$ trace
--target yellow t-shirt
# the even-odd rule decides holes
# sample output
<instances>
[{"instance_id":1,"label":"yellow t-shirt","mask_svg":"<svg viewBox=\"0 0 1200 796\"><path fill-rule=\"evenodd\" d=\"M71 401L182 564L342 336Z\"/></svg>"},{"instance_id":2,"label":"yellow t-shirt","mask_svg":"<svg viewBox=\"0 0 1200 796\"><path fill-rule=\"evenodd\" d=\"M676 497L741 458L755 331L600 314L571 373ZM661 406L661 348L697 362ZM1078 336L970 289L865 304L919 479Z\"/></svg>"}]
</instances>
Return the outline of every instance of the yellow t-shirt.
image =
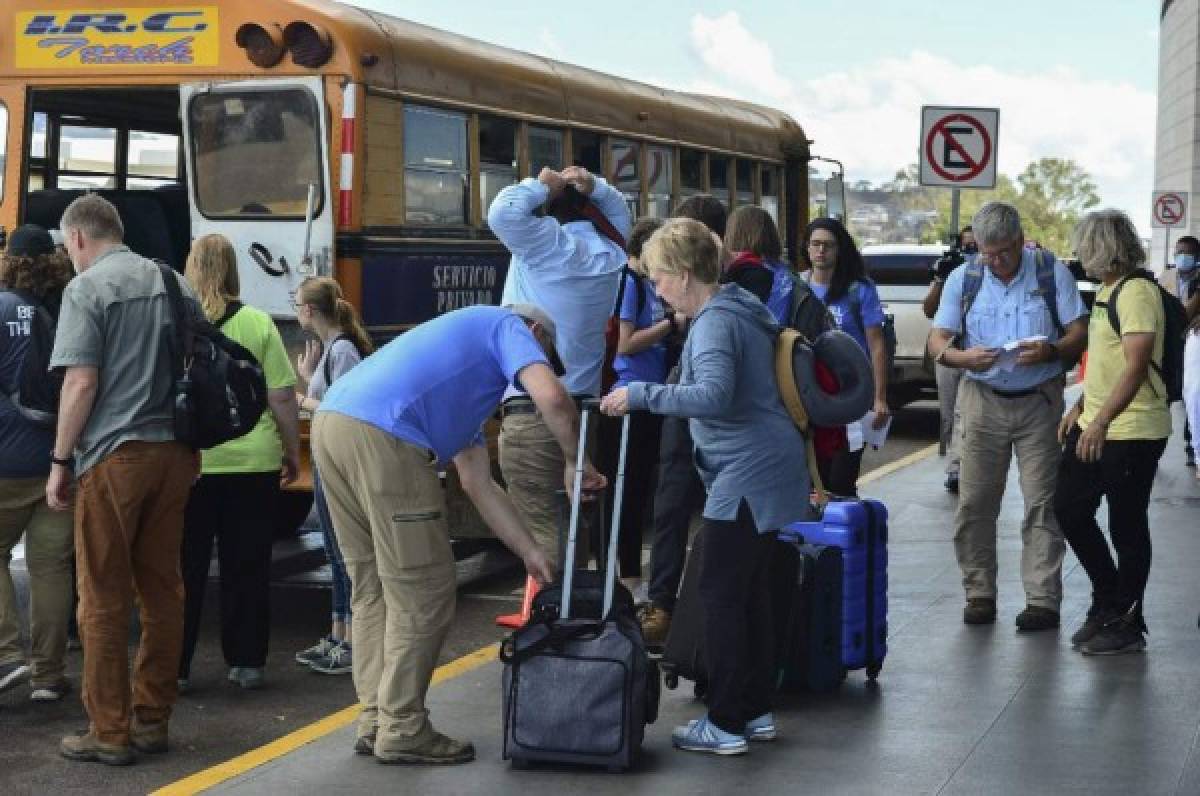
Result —
<instances>
[{"instance_id":1,"label":"yellow t-shirt","mask_svg":"<svg viewBox=\"0 0 1200 796\"><path fill-rule=\"evenodd\" d=\"M1078 424L1085 430L1121 379L1126 363L1121 342L1109 321L1107 311L1108 300L1117 283L1101 287L1096 296L1089 323L1088 355L1084 391L1084 408ZM1141 384L1132 401L1110 424L1105 438L1111 440L1160 439L1171 436L1171 417L1165 398L1165 385L1152 365L1148 370L1148 378ZM1149 280L1138 278L1127 281L1119 294L1117 308L1122 334L1154 332L1156 336L1152 356L1153 362L1161 364L1163 357L1164 310L1157 286Z\"/></svg>"},{"instance_id":2,"label":"yellow t-shirt","mask_svg":"<svg viewBox=\"0 0 1200 796\"><path fill-rule=\"evenodd\" d=\"M202 452L202 473L209 474L253 473L273 472L280 470L282 457L282 444L273 415L268 406L254 428L248 434ZM220 328L223 333L249 350L259 362L263 370L268 390L295 386L296 378L278 330L268 313L249 306L244 306Z\"/></svg>"}]
</instances>

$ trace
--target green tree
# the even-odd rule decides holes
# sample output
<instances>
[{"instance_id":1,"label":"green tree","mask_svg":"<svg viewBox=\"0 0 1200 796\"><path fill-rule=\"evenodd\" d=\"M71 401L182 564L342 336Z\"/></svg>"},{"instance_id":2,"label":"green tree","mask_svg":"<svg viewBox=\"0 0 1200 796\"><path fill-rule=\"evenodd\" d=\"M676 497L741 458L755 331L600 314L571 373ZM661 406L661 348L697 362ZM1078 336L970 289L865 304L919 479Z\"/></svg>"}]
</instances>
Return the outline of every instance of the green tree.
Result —
<instances>
[{"instance_id":1,"label":"green tree","mask_svg":"<svg viewBox=\"0 0 1200 796\"><path fill-rule=\"evenodd\" d=\"M989 190L963 189L960 196L959 227L967 225L981 206L990 201L1006 201L1018 208L1026 235L1062 257L1070 256L1070 235L1083 213L1100 203L1093 178L1071 159L1043 158L1028 165L1015 180L1003 174L998 174L995 188ZM953 236L950 227L951 189L920 186L917 164L910 164L881 188L895 194L897 206L903 211L936 211L937 221L922 228L920 238L923 243L948 242Z\"/></svg>"}]
</instances>

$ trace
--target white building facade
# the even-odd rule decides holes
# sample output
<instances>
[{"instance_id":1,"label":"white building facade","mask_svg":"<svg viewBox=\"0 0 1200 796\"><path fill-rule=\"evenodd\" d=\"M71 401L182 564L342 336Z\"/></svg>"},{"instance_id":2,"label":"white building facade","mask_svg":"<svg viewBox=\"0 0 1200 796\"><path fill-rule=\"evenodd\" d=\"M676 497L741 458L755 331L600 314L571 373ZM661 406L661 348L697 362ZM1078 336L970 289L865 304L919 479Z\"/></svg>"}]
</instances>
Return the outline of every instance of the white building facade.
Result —
<instances>
[{"instance_id":1,"label":"white building facade","mask_svg":"<svg viewBox=\"0 0 1200 796\"><path fill-rule=\"evenodd\" d=\"M1186 233L1200 238L1200 212L1195 205L1200 199L1200 60L1200 0L1162 0L1159 43L1158 94L1154 181L1154 191L1183 191L1189 194L1187 224L1183 227L1153 230L1151 249L1152 271L1161 271L1177 239Z\"/></svg>"}]
</instances>

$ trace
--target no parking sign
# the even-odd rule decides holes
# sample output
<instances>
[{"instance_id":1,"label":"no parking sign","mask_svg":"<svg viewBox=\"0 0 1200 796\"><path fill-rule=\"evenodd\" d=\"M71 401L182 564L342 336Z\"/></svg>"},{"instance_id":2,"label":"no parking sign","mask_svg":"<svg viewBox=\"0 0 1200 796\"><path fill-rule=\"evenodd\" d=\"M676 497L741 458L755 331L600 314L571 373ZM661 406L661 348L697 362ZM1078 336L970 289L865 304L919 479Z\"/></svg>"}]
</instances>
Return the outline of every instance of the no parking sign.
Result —
<instances>
[{"instance_id":1,"label":"no parking sign","mask_svg":"<svg viewBox=\"0 0 1200 796\"><path fill-rule=\"evenodd\" d=\"M999 110L994 108L962 108L938 106L923 106L922 111L919 181L921 185L989 189L995 187Z\"/></svg>"},{"instance_id":2,"label":"no parking sign","mask_svg":"<svg viewBox=\"0 0 1200 796\"><path fill-rule=\"evenodd\" d=\"M1152 204L1152 228L1172 228L1186 225L1188 193L1180 191L1162 191L1153 193Z\"/></svg>"}]
</instances>

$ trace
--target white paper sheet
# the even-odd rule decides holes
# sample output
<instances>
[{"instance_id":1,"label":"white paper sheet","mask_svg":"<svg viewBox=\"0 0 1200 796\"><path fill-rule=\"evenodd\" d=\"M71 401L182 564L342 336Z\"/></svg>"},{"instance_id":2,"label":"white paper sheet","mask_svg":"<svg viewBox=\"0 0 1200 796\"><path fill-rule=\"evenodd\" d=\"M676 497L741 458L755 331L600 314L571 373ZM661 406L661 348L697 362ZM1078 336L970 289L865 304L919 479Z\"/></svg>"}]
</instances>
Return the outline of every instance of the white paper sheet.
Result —
<instances>
[{"instance_id":1,"label":"white paper sheet","mask_svg":"<svg viewBox=\"0 0 1200 796\"><path fill-rule=\"evenodd\" d=\"M1022 343L1033 342L1042 342L1049 339L1043 335L1038 335L1006 343L1000 349L1000 353L996 362L995 367L1006 372L1011 372L1017 365L1017 360L1020 353L1020 347Z\"/></svg>"},{"instance_id":2,"label":"white paper sheet","mask_svg":"<svg viewBox=\"0 0 1200 796\"><path fill-rule=\"evenodd\" d=\"M881 429L874 429L874 423L876 415L873 410L867 413L863 418L861 422L861 433L864 445L871 445L874 449L879 449L885 442L889 432L893 417L889 416Z\"/></svg>"}]
</instances>

